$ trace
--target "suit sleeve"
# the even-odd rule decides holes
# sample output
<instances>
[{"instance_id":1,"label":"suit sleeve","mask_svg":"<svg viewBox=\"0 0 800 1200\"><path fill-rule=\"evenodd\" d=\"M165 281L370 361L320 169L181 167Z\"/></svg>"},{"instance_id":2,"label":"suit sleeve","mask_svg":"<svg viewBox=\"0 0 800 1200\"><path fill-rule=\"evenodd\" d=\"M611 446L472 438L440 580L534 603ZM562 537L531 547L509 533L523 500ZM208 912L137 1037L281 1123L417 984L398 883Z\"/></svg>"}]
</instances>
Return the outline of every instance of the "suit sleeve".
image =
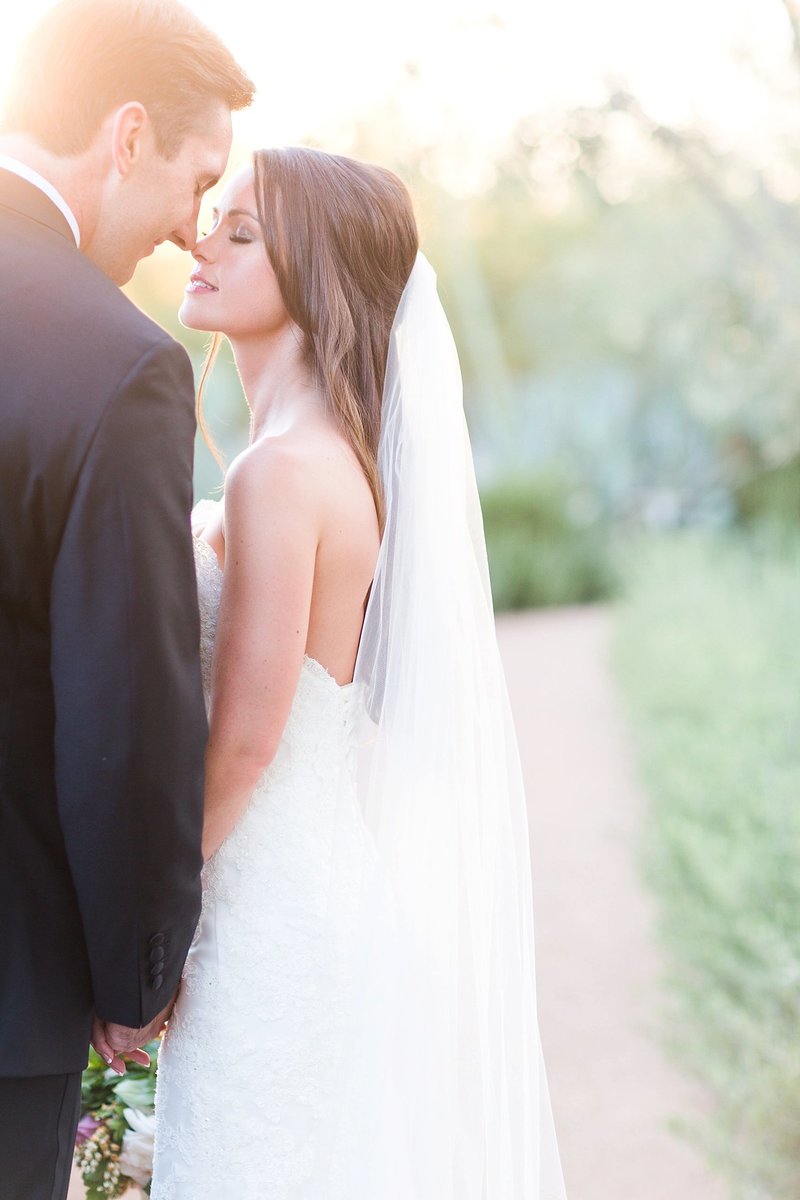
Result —
<instances>
[{"instance_id":1,"label":"suit sleeve","mask_svg":"<svg viewBox=\"0 0 800 1200\"><path fill-rule=\"evenodd\" d=\"M51 667L56 713L56 782L60 821L86 937L96 1011L102 1019L134 1027L146 1024L163 1008L175 990L199 915L201 855L203 762L207 731L199 664L199 622L190 526L194 432L192 372L185 352L175 343L163 343L145 353L110 402L83 462L54 567L51 601Z\"/></svg>"}]
</instances>

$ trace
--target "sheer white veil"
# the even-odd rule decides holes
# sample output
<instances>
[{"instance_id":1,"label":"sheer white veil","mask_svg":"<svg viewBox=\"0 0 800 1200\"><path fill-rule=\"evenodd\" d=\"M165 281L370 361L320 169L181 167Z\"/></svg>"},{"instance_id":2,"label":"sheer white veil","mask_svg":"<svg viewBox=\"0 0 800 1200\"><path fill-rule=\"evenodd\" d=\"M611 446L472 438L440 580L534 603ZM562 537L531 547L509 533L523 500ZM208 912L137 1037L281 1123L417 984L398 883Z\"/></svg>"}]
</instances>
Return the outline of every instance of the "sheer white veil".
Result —
<instances>
[{"instance_id":1,"label":"sheer white veil","mask_svg":"<svg viewBox=\"0 0 800 1200\"><path fill-rule=\"evenodd\" d=\"M386 504L386 522L356 665L363 733L358 751L359 798L375 871L362 892L367 931L354 987L359 1000L348 1063L357 1093L383 1098L349 1130L355 1150L347 1178L356 1200L563 1200L564 1188L541 1058L535 997L533 925L528 830L519 759L495 633L481 514L465 420L458 357L429 262L420 253L403 294L392 329L383 400L379 463Z\"/></svg>"}]
</instances>

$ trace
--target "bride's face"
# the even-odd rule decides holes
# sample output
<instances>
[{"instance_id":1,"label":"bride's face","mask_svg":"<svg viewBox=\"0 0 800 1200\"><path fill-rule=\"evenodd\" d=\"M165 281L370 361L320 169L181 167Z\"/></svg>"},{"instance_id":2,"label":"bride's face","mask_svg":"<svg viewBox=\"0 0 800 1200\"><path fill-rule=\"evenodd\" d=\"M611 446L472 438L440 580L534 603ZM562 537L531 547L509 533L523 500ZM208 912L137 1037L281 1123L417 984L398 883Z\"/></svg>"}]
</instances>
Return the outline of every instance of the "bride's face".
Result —
<instances>
[{"instance_id":1,"label":"bride's face","mask_svg":"<svg viewBox=\"0 0 800 1200\"><path fill-rule=\"evenodd\" d=\"M247 167L236 175L227 186L214 213L212 230L198 241L193 253L197 265L185 290L185 298L179 312L180 321L189 328L223 333L235 341L277 333L291 325L266 249L257 214L252 168Z\"/></svg>"}]
</instances>

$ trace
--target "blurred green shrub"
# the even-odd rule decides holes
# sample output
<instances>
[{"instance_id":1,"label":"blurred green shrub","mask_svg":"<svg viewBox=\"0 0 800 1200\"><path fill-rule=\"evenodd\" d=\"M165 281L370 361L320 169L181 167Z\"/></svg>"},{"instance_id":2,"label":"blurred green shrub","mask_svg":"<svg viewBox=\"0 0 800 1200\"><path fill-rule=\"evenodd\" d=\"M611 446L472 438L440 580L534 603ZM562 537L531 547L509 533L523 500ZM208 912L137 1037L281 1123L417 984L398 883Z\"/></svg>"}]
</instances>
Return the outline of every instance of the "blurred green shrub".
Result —
<instances>
[{"instance_id":1,"label":"blurred green shrub","mask_svg":"<svg viewBox=\"0 0 800 1200\"><path fill-rule=\"evenodd\" d=\"M644 851L645 874L656 896L659 932L666 952L665 1002L660 1021L666 1043L683 1066L701 1080L713 1097L712 1111L687 1129L730 1181L731 1195L741 1200L796 1200L800 1193L800 655L796 646L800 627L800 538L774 537L762 529L758 535L705 539L689 536L641 549L634 558L631 587L620 609L614 656L637 741L642 774L650 796Z\"/></svg>"},{"instance_id":2,"label":"blurred green shrub","mask_svg":"<svg viewBox=\"0 0 800 1200\"><path fill-rule=\"evenodd\" d=\"M734 499L739 519L746 524L764 521L776 520L800 526L800 460L796 459L758 472L734 490Z\"/></svg>"},{"instance_id":3,"label":"blurred green shrub","mask_svg":"<svg viewBox=\"0 0 800 1200\"><path fill-rule=\"evenodd\" d=\"M544 474L533 477L508 479L482 490L481 497L495 611L591 602L606 599L614 593L615 581L608 534L599 521L580 522L570 515L575 499L566 483L553 475Z\"/></svg>"}]
</instances>

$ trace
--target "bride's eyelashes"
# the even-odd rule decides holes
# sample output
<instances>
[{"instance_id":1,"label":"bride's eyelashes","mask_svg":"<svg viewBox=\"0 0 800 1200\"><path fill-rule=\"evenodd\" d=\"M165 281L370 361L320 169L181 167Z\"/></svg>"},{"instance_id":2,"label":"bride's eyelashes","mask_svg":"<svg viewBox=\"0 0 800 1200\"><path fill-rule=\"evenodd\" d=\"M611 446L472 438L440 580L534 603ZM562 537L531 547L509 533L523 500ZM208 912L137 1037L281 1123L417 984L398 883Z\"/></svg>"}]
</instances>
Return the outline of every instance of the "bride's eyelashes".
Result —
<instances>
[{"instance_id":1,"label":"bride's eyelashes","mask_svg":"<svg viewBox=\"0 0 800 1200\"><path fill-rule=\"evenodd\" d=\"M245 228L238 228L236 232L229 235L229 241L236 243L243 244L252 243L255 239L253 235ZM202 230L201 235L202 239L208 237L210 233L215 231L217 224L215 223L210 230Z\"/></svg>"}]
</instances>

